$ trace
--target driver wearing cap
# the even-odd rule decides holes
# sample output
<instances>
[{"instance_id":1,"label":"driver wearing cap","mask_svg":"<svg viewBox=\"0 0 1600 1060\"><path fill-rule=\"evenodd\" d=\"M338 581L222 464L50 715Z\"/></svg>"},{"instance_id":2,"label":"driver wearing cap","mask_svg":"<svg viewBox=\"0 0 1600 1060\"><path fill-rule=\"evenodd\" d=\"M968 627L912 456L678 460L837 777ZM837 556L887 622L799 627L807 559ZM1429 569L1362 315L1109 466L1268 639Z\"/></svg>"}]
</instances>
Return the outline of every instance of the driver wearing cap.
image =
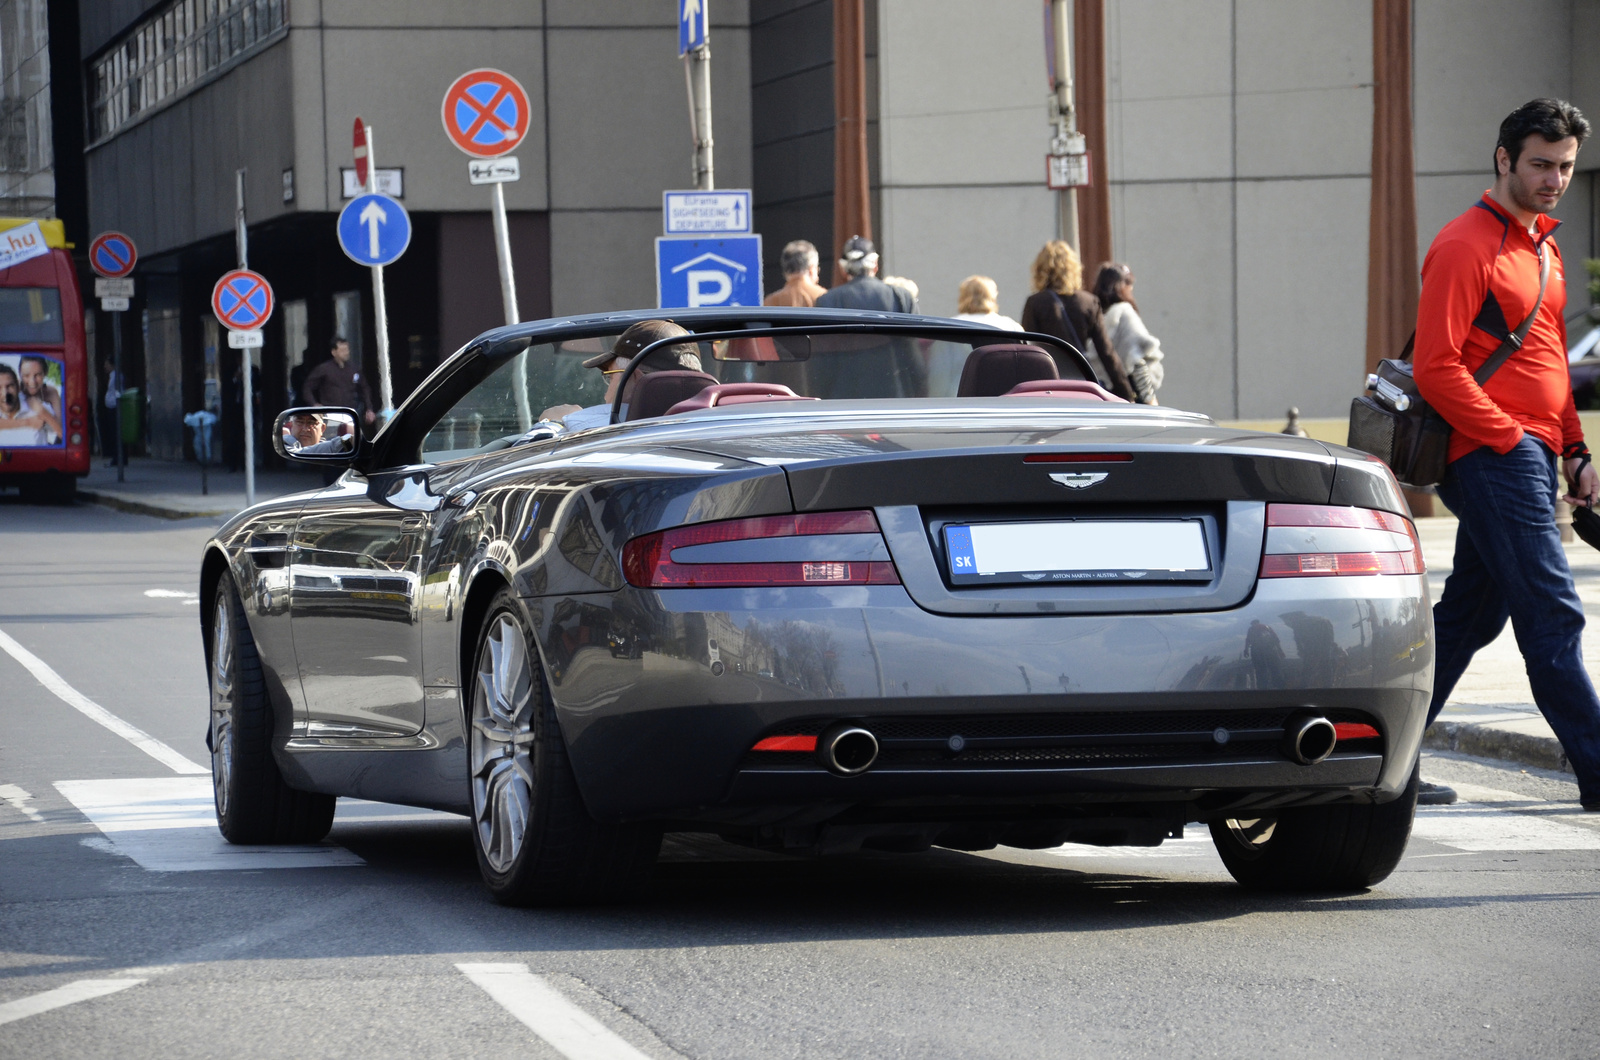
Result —
<instances>
[{"instance_id":1,"label":"driver wearing cap","mask_svg":"<svg viewBox=\"0 0 1600 1060\"><path fill-rule=\"evenodd\" d=\"M692 334L678 324L665 320L649 320L636 323L622 333L612 350L586 359L583 367L599 369L607 382L603 403L587 407L568 404L545 409L540 420L559 422L566 431L576 431L609 424L611 411L623 374L640 351L658 341ZM635 377L656 371L675 370L702 371L702 364L694 344L690 342L668 346L654 352L646 364L640 366ZM624 401L622 408L625 417L627 405Z\"/></svg>"}]
</instances>

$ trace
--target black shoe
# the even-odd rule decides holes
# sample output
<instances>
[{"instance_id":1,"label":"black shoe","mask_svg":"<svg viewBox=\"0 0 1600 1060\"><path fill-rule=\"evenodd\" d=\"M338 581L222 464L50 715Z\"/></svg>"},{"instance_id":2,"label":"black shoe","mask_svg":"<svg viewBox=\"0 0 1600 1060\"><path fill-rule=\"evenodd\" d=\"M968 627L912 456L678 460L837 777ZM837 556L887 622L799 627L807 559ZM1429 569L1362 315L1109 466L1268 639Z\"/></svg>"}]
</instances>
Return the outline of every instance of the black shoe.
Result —
<instances>
[{"instance_id":1,"label":"black shoe","mask_svg":"<svg viewBox=\"0 0 1600 1060\"><path fill-rule=\"evenodd\" d=\"M1446 805L1453 804L1458 800L1457 792L1449 786L1420 780L1418 791L1418 805Z\"/></svg>"},{"instance_id":2,"label":"black shoe","mask_svg":"<svg viewBox=\"0 0 1600 1060\"><path fill-rule=\"evenodd\" d=\"M1581 808L1586 812L1600 813L1600 799L1593 801L1585 801L1581 802Z\"/></svg>"}]
</instances>

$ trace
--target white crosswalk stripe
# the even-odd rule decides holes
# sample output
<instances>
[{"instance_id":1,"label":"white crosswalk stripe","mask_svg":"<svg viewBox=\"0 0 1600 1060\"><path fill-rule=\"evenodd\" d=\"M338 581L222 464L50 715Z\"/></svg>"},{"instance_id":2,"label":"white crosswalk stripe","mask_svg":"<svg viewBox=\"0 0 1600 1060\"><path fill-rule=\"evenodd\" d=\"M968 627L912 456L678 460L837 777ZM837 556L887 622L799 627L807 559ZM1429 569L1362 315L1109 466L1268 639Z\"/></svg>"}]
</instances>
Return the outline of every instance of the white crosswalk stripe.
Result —
<instances>
[{"instance_id":1,"label":"white crosswalk stripe","mask_svg":"<svg viewBox=\"0 0 1600 1060\"><path fill-rule=\"evenodd\" d=\"M1501 789L1456 783L1460 801L1450 806L1419 807L1413 829L1412 840L1425 840L1463 852L1600 850L1600 815L1579 813L1573 805L1553 802ZM1220 866L1207 827L1190 825L1182 839L1168 840L1156 848L1128 847L1104 848L1071 843L1046 851L1055 856L1078 859L1211 859Z\"/></svg>"},{"instance_id":2,"label":"white crosswalk stripe","mask_svg":"<svg viewBox=\"0 0 1600 1060\"><path fill-rule=\"evenodd\" d=\"M163 872L351 867L365 865L363 858L335 844L239 846L228 843L217 830L211 782L209 776L59 781L54 786L101 831L115 852L130 857L146 870ZM456 815L354 799L340 799L335 824L464 820Z\"/></svg>"},{"instance_id":3,"label":"white crosswalk stripe","mask_svg":"<svg viewBox=\"0 0 1600 1060\"><path fill-rule=\"evenodd\" d=\"M1460 802L1450 806L1420 808L1412 836L1469 852L1600 849L1600 826L1582 823L1584 817L1594 820L1594 815L1575 814L1570 804L1558 804L1504 790L1456 783Z\"/></svg>"}]
</instances>

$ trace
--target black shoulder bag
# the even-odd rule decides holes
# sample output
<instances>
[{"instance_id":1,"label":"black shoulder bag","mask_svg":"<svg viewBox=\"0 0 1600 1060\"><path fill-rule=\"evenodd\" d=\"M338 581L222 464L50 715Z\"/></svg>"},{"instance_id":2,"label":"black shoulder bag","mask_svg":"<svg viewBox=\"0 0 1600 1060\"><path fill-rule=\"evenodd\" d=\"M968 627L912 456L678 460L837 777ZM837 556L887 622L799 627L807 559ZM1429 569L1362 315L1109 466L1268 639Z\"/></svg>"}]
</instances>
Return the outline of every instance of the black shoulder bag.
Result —
<instances>
[{"instance_id":1,"label":"black shoulder bag","mask_svg":"<svg viewBox=\"0 0 1600 1060\"><path fill-rule=\"evenodd\" d=\"M1375 456L1387 464L1402 485L1418 489L1438 484L1447 470L1451 427L1419 394L1413 375L1412 353L1415 337L1414 332L1398 359L1381 359L1376 373L1367 377L1368 394L1352 400L1347 445ZM1542 303L1550 269L1550 256L1540 247L1540 290L1532 311L1472 376L1480 387L1522 346Z\"/></svg>"}]
</instances>

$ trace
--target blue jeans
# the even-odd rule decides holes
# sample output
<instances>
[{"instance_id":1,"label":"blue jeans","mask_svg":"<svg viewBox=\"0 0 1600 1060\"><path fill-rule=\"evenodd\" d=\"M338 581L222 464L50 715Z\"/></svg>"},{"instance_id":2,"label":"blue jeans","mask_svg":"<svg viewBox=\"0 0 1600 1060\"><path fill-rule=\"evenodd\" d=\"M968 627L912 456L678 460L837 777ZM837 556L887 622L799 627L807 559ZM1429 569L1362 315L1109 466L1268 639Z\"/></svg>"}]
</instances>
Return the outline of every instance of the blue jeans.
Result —
<instances>
[{"instance_id":1,"label":"blue jeans","mask_svg":"<svg viewBox=\"0 0 1600 1060\"><path fill-rule=\"evenodd\" d=\"M1503 456L1484 446L1454 462L1437 493L1460 520L1453 569L1433 613L1436 638L1435 687L1428 718L1431 725L1476 652L1497 638L1509 617L1527 670L1534 699L1558 738L1577 777L1583 803L1600 803L1600 701L1583 663L1581 639L1585 618L1554 520L1553 505L1559 480L1551 450L1527 435L1513 450Z\"/></svg>"}]
</instances>

